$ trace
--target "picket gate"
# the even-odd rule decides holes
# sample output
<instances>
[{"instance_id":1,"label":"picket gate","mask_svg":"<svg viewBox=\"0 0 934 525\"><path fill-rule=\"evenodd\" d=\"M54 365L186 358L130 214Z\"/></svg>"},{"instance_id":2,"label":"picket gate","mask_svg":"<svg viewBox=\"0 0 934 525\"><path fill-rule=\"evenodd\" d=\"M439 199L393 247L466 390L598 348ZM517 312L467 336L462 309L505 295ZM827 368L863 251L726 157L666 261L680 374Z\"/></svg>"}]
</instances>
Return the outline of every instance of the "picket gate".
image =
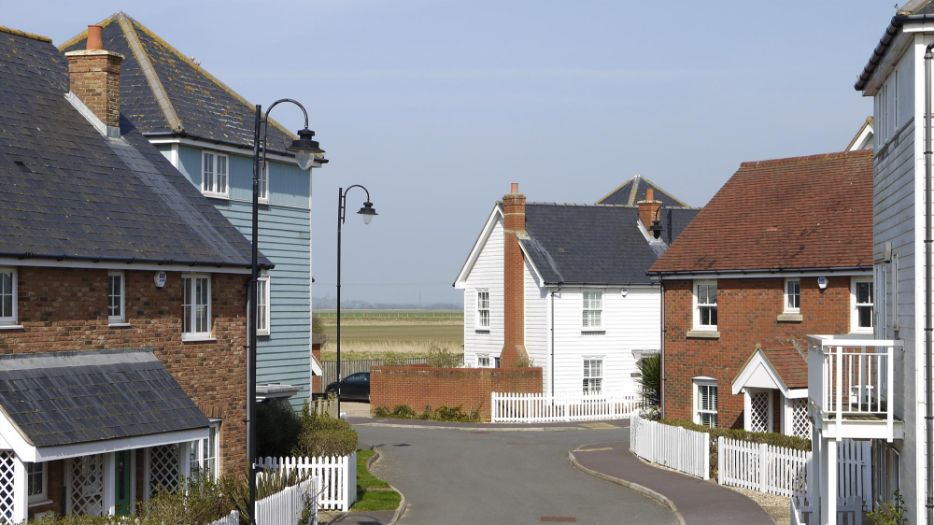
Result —
<instances>
[{"instance_id":1,"label":"picket gate","mask_svg":"<svg viewBox=\"0 0 934 525\"><path fill-rule=\"evenodd\" d=\"M491 398L491 422L496 423L538 423L609 420L628 418L642 407L641 397L633 395L551 396L541 393L503 393L493 392Z\"/></svg>"},{"instance_id":2,"label":"picket gate","mask_svg":"<svg viewBox=\"0 0 934 525\"><path fill-rule=\"evenodd\" d=\"M802 488L796 485L802 482L810 453L806 451L721 437L717 441L718 455L718 482L722 485L735 486L766 493L789 497Z\"/></svg>"},{"instance_id":3,"label":"picket gate","mask_svg":"<svg viewBox=\"0 0 934 525\"><path fill-rule=\"evenodd\" d=\"M296 472L302 475L306 475L316 480L317 504L319 508L323 509L347 511L356 500L356 452L347 456L319 457L267 457L258 459L257 465L260 469L283 473Z\"/></svg>"}]
</instances>

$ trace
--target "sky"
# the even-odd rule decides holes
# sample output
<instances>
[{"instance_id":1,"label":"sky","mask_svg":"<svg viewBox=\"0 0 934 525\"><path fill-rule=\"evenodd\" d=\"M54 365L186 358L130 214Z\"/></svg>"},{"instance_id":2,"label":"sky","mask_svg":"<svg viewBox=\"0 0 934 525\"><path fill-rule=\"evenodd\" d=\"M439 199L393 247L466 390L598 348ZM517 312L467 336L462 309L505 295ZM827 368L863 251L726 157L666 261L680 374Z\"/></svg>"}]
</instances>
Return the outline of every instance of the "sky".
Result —
<instances>
[{"instance_id":1,"label":"sky","mask_svg":"<svg viewBox=\"0 0 934 525\"><path fill-rule=\"evenodd\" d=\"M744 160L759 160L843 150L873 107L852 86L895 11L894 0L786 0L781 2L669 0L665 2L576 0L452 0L160 1L27 2L4 0L2 25L50 36L56 45L120 9L141 22L254 103L266 105L282 97L296 98L309 108L311 123L331 163L313 171L313 268L316 297L335 297L337 188L364 184L379 215L366 227L354 214L365 198L358 189L348 193L348 218L343 231L342 295L347 300L409 304L462 303L462 293L451 286L494 203L517 181L530 202L593 203L635 174L641 174L693 206L703 206ZM301 127L300 114L283 105L272 116L293 130Z\"/></svg>"}]
</instances>

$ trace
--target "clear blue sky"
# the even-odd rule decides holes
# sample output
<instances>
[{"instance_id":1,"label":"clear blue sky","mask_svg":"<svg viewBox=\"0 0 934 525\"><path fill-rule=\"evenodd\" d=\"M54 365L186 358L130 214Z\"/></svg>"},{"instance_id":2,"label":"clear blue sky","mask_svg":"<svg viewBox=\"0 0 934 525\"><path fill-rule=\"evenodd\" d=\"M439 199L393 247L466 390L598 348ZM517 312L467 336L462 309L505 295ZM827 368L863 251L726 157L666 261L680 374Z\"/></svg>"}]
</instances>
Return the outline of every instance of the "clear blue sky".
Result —
<instances>
[{"instance_id":1,"label":"clear blue sky","mask_svg":"<svg viewBox=\"0 0 934 525\"><path fill-rule=\"evenodd\" d=\"M273 2L164 0L163 1L7 2L1 24L51 36L57 44L117 10L126 11L252 101L266 105L280 97L295 97L311 108L311 124L332 162L314 173L314 270L317 296L334 296L337 187L358 183L368 187L379 216L366 228L351 215L344 231L344 298L390 302L459 302L462 295L450 287L491 206L515 180L531 201L592 203L636 172L648 177L692 205L703 206L742 161L842 150L873 107L851 87L894 12L894 1L845 0L768 2L480 0L354 0ZM275 117L295 130L301 125L297 115L284 110ZM363 201L362 192L348 198L352 214Z\"/></svg>"}]
</instances>

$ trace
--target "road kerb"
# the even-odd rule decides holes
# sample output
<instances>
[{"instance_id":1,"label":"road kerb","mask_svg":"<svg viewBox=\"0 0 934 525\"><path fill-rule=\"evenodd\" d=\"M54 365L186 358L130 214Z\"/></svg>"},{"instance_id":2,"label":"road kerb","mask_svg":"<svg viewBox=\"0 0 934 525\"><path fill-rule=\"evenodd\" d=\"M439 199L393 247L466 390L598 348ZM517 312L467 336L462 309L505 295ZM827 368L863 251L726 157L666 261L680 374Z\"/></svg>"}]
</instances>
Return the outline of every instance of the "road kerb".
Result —
<instances>
[{"instance_id":1,"label":"road kerb","mask_svg":"<svg viewBox=\"0 0 934 525\"><path fill-rule=\"evenodd\" d=\"M577 449L568 452L569 460L574 467L583 472L593 476L625 487L635 491L655 501L660 504L669 508L676 516L680 525L686 525L685 519L678 509L674 502L666 496L654 490L636 483L603 473L594 470L584 466L577 460L574 454Z\"/></svg>"},{"instance_id":2,"label":"road kerb","mask_svg":"<svg viewBox=\"0 0 934 525\"><path fill-rule=\"evenodd\" d=\"M393 491L397 492L400 496L400 503L395 511L392 519L385 525L395 525L404 513L406 506L406 499L404 494L390 483L387 480L386 482ZM372 465L376 464L382 457L381 451L375 447L371 447L375 454L367 461L367 470L369 471Z\"/></svg>"}]
</instances>

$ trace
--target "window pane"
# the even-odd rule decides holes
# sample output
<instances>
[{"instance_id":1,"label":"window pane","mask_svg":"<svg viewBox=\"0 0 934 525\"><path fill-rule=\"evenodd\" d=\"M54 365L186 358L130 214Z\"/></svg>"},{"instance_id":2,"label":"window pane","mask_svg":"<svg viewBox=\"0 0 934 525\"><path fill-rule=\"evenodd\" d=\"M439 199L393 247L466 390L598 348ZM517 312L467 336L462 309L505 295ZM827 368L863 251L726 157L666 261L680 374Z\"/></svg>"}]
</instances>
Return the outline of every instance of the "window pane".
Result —
<instances>
[{"instance_id":1,"label":"window pane","mask_svg":"<svg viewBox=\"0 0 934 525\"><path fill-rule=\"evenodd\" d=\"M191 302L192 298L192 279L188 278L183 278L183 333L191 333L192 331L191 321L192 317L192 306Z\"/></svg>"},{"instance_id":2,"label":"window pane","mask_svg":"<svg viewBox=\"0 0 934 525\"><path fill-rule=\"evenodd\" d=\"M873 328L872 317L872 307L859 307L858 309L859 327L864 328Z\"/></svg>"},{"instance_id":3,"label":"window pane","mask_svg":"<svg viewBox=\"0 0 934 525\"><path fill-rule=\"evenodd\" d=\"M220 193L227 193L227 156L218 156L216 161L217 175L217 187L216 191Z\"/></svg>"},{"instance_id":4,"label":"window pane","mask_svg":"<svg viewBox=\"0 0 934 525\"><path fill-rule=\"evenodd\" d=\"M872 304L872 283L866 282L858 282L856 285L857 302L863 304Z\"/></svg>"},{"instance_id":5,"label":"window pane","mask_svg":"<svg viewBox=\"0 0 934 525\"><path fill-rule=\"evenodd\" d=\"M203 186L206 191L215 191L214 186L214 156L211 154L204 154L203 159L203 163L204 167L203 172L203 177L204 181Z\"/></svg>"}]
</instances>

